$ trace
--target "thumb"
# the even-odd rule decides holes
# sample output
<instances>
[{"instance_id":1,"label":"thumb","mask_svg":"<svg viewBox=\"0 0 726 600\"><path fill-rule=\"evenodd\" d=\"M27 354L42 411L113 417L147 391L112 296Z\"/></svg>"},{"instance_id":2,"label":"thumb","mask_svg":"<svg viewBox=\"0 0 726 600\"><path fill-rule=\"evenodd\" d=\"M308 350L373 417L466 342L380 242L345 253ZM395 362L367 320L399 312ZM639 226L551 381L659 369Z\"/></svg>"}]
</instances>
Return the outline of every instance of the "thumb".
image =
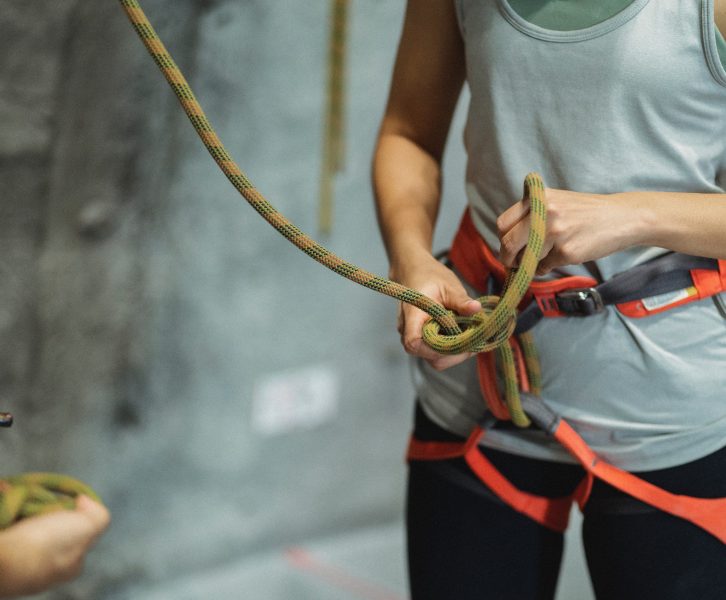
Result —
<instances>
[{"instance_id":1,"label":"thumb","mask_svg":"<svg viewBox=\"0 0 726 600\"><path fill-rule=\"evenodd\" d=\"M92 525L95 531L98 535L107 528L110 522L110 514L107 508L100 503L93 500L85 495L80 495L76 500L76 511L86 516Z\"/></svg>"},{"instance_id":2,"label":"thumb","mask_svg":"<svg viewBox=\"0 0 726 600\"><path fill-rule=\"evenodd\" d=\"M470 316L482 310L482 307L479 301L473 299L464 293L452 295L450 298L447 307L462 316Z\"/></svg>"}]
</instances>

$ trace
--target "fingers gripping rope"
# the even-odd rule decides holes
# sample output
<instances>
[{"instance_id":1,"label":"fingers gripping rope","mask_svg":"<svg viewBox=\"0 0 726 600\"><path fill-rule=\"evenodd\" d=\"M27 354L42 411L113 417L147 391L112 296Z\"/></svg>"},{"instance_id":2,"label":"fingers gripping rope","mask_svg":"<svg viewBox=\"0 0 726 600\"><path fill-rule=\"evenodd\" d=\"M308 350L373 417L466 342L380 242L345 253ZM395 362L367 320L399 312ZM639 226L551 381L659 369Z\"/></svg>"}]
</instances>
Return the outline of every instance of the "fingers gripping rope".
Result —
<instances>
[{"instance_id":1,"label":"fingers gripping rope","mask_svg":"<svg viewBox=\"0 0 726 600\"><path fill-rule=\"evenodd\" d=\"M429 314L431 318L424 328L423 337L427 344L440 353L480 352L498 348L506 362L509 346L507 342L514 328L516 309L534 276L544 240L545 222L544 187L540 176L532 172L525 179L525 191L531 202L532 224L526 249L520 267L510 272L501 297L487 296L482 298L483 311L473 317L458 317L437 302L421 293L385 278L377 276L343 260L306 235L271 205L254 186L229 154L209 122L188 83L148 20L137 0L119 0L138 35L169 83L206 148L235 188L264 219L292 243L319 263L340 275L365 287L415 306ZM518 419L514 421L524 424L525 419Z\"/></svg>"},{"instance_id":2,"label":"fingers gripping rope","mask_svg":"<svg viewBox=\"0 0 726 600\"><path fill-rule=\"evenodd\" d=\"M87 485L68 476L51 473L28 473L23 475L0 479L0 529L6 528L22 519L59 510L72 510L75 506L76 497L83 494L98 502L102 502L95 492ZM9 413L0 413L0 425L7 427L12 426L13 418Z\"/></svg>"}]
</instances>

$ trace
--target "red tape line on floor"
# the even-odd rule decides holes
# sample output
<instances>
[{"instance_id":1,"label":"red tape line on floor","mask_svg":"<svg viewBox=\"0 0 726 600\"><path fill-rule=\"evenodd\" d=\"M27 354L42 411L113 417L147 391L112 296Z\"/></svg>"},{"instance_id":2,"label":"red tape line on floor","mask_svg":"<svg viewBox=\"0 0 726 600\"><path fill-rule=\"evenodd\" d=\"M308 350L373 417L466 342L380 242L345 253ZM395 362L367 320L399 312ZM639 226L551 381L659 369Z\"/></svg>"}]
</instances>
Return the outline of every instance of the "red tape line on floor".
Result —
<instances>
[{"instance_id":1,"label":"red tape line on floor","mask_svg":"<svg viewBox=\"0 0 726 600\"><path fill-rule=\"evenodd\" d=\"M325 582L340 589L344 589L354 594L363 600L406 600L405 597L384 587L347 572L340 567L326 563L316 558L303 548L299 547L290 547L285 552L285 556L289 564L299 570L312 575Z\"/></svg>"}]
</instances>

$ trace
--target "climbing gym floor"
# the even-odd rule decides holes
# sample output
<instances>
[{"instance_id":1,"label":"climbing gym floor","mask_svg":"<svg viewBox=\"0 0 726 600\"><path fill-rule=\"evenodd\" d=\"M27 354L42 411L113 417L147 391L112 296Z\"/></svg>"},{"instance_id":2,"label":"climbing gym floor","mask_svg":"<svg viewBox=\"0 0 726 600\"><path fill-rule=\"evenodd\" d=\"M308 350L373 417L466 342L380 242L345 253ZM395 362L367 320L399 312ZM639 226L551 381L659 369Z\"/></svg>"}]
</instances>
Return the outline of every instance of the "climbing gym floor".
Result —
<instances>
[{"instance_id":1,"label":"climbing gym floor","mask_svg":"<svg viewBox=\"0 0 726 600\"><path fill-rule=\"evenodd\" d=\"M148 587L132 587L107 598L107 600L203 600L210 599L227 600L407 600L406 588L403 523L397 522L386 525L376 526L259 554L254 557L220 566L203 573L194 573L170 583ZM585 568L578 538L580 515L573 513L572 529L568 535L568 548L566 552L557 600L590 600L594 596L583 573Z\"/></svg>"}]
</instances>

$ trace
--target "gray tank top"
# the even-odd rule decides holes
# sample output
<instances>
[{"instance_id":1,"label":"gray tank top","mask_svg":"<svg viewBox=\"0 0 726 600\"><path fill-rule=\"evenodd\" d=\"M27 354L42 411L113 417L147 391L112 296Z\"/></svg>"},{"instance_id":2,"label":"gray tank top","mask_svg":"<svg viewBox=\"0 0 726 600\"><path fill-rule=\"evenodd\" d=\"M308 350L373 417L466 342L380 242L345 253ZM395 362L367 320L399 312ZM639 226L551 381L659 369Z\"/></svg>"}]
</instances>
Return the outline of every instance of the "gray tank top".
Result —
<instances>
[{"instance_id":1,"label":"gray tank top","mask_svg":"<svg viewBox=\"0 0 726 600\"><path fill-rule=\"evenodd\" d=\"M726 70L718 58L712 0L637 0L613 16L584 30L556 31L528 23L504 0L455 0L466 49L467 77L471 96L464 138L468 157L466 192L476 227L489 245L497 251L496 217L521 197L523 175L532 170L542 173L546 186L602 194L639 190L723 193L726 186ZM664 468L697 459L726 445L726 298L722 295L641 319L630 319L612 309L591 318L544 319L532 330L541 356L544 384L543 399L570 422L603 458L631 471ZM484 411L473 361L438 374L421 361L416 380L419 398L427 415L445 428L465 436ZM486 445L527 456L567 461L567 454L536 431L492 431L485 440ZM604 279L665 252L656 247L636 247L595 261ZM561 268L561 274L590 275L583 265Z\"/></svg>"}]
</instances>

